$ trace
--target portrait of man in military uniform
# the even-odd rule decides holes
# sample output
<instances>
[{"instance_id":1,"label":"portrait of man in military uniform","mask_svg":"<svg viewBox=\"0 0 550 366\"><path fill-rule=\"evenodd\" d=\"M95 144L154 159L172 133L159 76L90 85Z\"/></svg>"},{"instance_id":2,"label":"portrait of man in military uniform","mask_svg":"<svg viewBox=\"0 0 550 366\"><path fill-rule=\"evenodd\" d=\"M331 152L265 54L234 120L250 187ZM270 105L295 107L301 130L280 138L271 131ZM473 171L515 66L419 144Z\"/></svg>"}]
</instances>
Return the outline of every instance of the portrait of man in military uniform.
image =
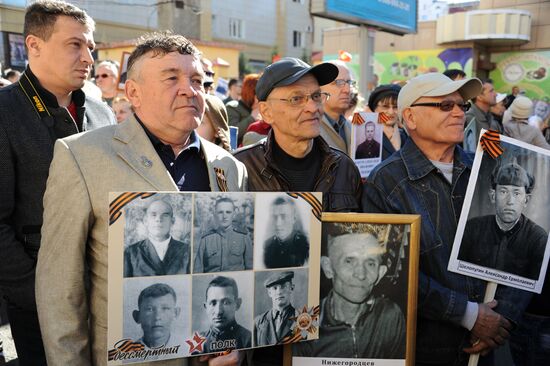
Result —
<instances>
[{"instance_id":1,"label":"portrait of man in military uniform","mask_svg":"<svg viewBox=\"0 0 550 366\"><path fill-rule=\"evenodd\" d=\"M301 228L301 221L299 218L295 200L289 196L282 195L275 198L270 207L270 218L272 225L273 234L265 241L264 246L263 260L266 268L274 268L297 267L304 266L309 257L309 242L308 238Z\"/></svg>"},{"instance_id":2,"label":"portrait of man in military uniform","mask_svg":"<svg viewBox=\"0 0 550 366\"><path fill-rule=\"evenodd\" d=\"M134 243L128 246L124 252L124 263L123 267L124 277L158 276L165 275L186 274L190 272L190 248L189 244L174 239L171 234L171 230L175 222L175 217L173 207L167 198L161 198L153 197L146 207L142 221L147 233L147 238Z\"/></svg>"},{"instance_id":3,"label":"portrait of man in military uniform","mask_svg":"<svg viewBox=\"0 0 550 366\"><path fill-rule=\"evenodd\" d=\"M253 265L253 254L252 243L247 232L239 228L233 226L233 222L236 212L235 204L232 199L225 197L221 197L216 200L214 207L214 226L201 237L195 257L193 273L201 273L245 270L252 269Z\"/></svg>"},{"instance_id":4,"label":"portrait of man in military uniform","mask_svg":"<svg viewBox=\"0 0 550 366\"><path fill-rule=\"evenodd\" d=\"M271 308L256 317L254 323L254 345L261 346L279 344L285 337L290 336L295 325L295 319L291 319L299 315L292 303L295 288L294 279L294 271L274 271L269 273L263 284L271 301Z\"/></svg>"},{"instance_id":5,"label":"portrait of man in military uniform","mask_svg":"<svg viewBox=\"0 0 550 366\"><path fill-rule=\"evenodd\" d=\"M293 356L304 357L372 358L379 359L404 359L406 346L406 325L404 316L399 306L387 297L374 291L388 270L386 248L378 239L374 231L358 232L351 230L349 232L329 237L323 242L326 247L325 254L321 258L321 268L325 275L332 283L332 289L321 302L319 340L294 344Z\"/></svg>"},{"instance_id":6,"label":"portrait of man in military uniform","mask_svg":"<svg viewBox=\"0 0 550 366\"><path fill-rule=\"evenodd\" d=\"M380 157L381 149L380 142L376 141L375 136L376 128L376 124L372 121L367 121L364 128L366 140L361 143L357 146L355 155L355 159L363 159L376 158Z\"/></svg>"},{"instance_id":7,"label":"portrait of man in military uniform","mask_svg":"<svg viewBox=\"0 0 550 366\"><path fill-rule=\"evenodd\" d=\"M489 192L489 198L496 214L484 215L472 218L467 221L458 255L459 260L517 275L538 281L544 256L548 234L543 228L525 216L524 212L530 202L535 185L534 176L516 162L497 164L490 175L491 183Z\"/></svg>"},{"instance_id":8,"label":"portrait of man in military uniform","mask_svg":"<svg viewBox=\"0 0 550 366\"><path fill-rule=\"evenodd\" d=\"M209 323L209 328L200 332L201 336L206 338L204 345L204 353L219 352L231 349L238 349L251 347L252 343L252 332L236 322L236 314L241 308L243 301L239 294L237 283L234 278L223 276L216 276L207 284L203 307Z\"/></svg>"}]
</instances>

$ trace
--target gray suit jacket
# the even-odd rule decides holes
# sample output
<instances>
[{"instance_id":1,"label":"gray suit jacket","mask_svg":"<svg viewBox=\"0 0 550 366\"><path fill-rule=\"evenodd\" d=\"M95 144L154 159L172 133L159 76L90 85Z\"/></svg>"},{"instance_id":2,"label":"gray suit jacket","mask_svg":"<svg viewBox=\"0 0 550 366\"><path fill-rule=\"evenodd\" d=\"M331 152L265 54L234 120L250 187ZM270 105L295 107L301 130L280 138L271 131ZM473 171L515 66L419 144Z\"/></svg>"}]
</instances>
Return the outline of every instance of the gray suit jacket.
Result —
<instances>
[{"instance_id":1,"label":"gray suit jacket","mask_svg":"<svg viewBox=\"0 0 550 366\"><path fill-rule=\"evenodd\" d=\"M329 146L340 150L344 152L349 156L349 149L351 138L351 124L348 120L344 125L345 134L347 142L347 148L346 143L339 134L335 131L333 126L327 118L324 113L321 120L321 137L327 142Z\"/></svg>"},{"instance_id":2,"label":"gray suit jacket","mask_svg":"<svg viewBox=\"0 0 550 366\"><path fill-rule=\"evenodd\" d=\"M139 123L133 117L124 123L73 136L57 141L44 200L44 223L42 231L42 247L38 257L36 290L38 311L48 364L52 366L63 365L107 365L107 257L109 214L108 192L139 191L177 191L177 187ZM246 171L244 165L218 146L201 139L201 147L207 161L211 190L219 190L214 168L224 169L228 191L242 191L246 189ZM185 360L164 361L163 365L186 365Z\"/></svg>"}]
</instances>

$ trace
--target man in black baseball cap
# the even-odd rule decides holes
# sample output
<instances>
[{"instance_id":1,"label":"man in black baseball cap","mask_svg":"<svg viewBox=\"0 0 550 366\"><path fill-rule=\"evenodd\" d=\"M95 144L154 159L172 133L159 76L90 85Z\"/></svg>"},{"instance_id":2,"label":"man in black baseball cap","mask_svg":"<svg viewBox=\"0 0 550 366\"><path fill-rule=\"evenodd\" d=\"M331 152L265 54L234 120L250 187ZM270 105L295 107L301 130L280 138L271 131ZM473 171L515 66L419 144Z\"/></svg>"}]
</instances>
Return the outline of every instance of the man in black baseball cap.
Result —
<instances>
[{"instance_id":1,"label":"man in black baseball cap","mask_svg":"<svg viewBox=\"0 0 550 366\"><path fill-rule=\"evenodd\" d=\"M257 83L256 90L261 116L272 128L267 138L254 145L248 146L236 152L235 157L244 163L248 172L248 187L250 191L286 191L323 192L323 206L326 211L357 211L360 205L361 183L359 172L351 159L344 153L328 146L320 135L320 125L323 112L323 103L331 96L321 91L320 86L331 82L338 76L338 67L329 63L323 63L312 67L299 59L291 58L283 58L267 67Z\"/></svg>"}]
</instances>

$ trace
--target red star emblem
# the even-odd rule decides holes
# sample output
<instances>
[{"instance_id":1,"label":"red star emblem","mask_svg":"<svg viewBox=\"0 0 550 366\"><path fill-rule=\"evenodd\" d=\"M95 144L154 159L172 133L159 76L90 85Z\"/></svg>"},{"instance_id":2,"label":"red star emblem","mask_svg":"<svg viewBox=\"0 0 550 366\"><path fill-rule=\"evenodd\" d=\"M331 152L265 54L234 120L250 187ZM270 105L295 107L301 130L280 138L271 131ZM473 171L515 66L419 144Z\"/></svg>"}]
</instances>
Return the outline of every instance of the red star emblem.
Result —
<instances>
[{"instance_id":1,"label":"red star emblem","mask_svg":"<svg viewBox=\"0 0 550 366\"><path fill-rule=\"evenodd\" d=\"M190 346L189 353L197 352L202 353L203 351L203 344L205 343L206 339L207 338L201 337L196 331L193 336L192 340L186 340L186 343Z\"/></svg>"}]
</instances>

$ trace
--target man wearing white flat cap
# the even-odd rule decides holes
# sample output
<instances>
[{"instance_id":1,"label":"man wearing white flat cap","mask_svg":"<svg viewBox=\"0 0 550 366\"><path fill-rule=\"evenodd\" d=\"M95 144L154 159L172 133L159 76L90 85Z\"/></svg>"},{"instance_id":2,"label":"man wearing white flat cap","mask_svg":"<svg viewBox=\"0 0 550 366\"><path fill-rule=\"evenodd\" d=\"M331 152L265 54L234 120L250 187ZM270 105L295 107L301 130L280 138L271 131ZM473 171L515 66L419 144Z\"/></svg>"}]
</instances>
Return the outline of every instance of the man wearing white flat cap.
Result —
<instances>
[{"instance_id":1,"label":"man wearing white flat cap","mask_svg":"<svg viewBox=\"0 0 550 366\"><path fill-rule=\"evenodd\" d=\"M478 79L472 78L454 81L440 73L427 73L411 79L401 90L398 96L398 113L407 129L410 137L400 151L378 165L368 178L363 191L363 211L369 213L421 214L421 243L419 269L418 315L416 341L416 365L466 365L469 353L487 353L505 342L514 321L519 318L529 298L517 290L501 286L497 292L497 300L483 304L485 282L471 277L449 272L447 266L471 170L473 156L463 151L458 145L463 141L465 112L469 107L468 101L480 93L482 85ZM491 365L492 358L481 358L481 365Z\"/></svg>"}]
</instances>

